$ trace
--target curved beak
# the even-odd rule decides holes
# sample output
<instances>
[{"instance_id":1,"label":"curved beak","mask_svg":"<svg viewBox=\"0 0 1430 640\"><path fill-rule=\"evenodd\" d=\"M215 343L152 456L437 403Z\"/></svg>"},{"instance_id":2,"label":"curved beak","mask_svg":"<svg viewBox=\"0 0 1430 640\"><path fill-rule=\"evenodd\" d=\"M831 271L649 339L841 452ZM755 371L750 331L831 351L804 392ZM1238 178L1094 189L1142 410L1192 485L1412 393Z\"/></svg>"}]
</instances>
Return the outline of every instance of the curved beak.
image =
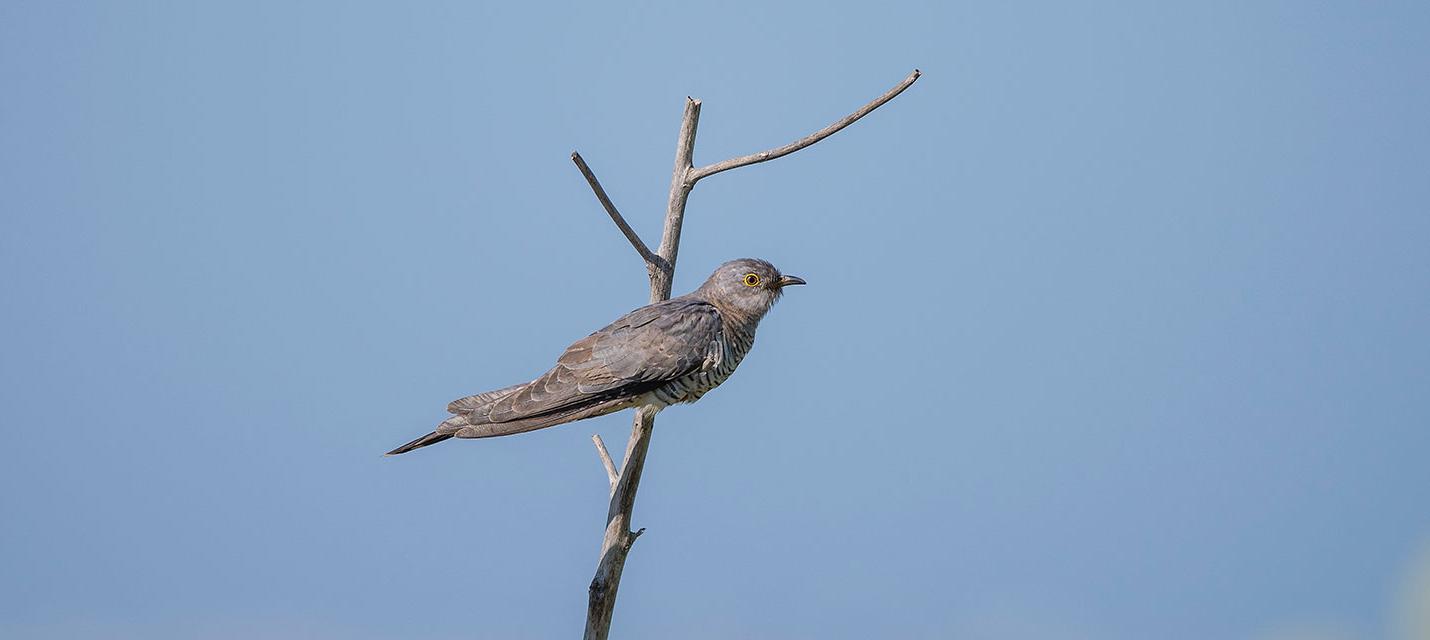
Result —
<instances>
[{"instance_id":1,"label":"curved beak","mask_svg":"<svg viewBox=\"0 0 1430 640\"><path fill-rule=\"evenodd\" d=\"M783 275L776 283L778 288L781 288L792 285L804 285L808 283L800 277L788 275Z\"/></svg>"}]
</instances>

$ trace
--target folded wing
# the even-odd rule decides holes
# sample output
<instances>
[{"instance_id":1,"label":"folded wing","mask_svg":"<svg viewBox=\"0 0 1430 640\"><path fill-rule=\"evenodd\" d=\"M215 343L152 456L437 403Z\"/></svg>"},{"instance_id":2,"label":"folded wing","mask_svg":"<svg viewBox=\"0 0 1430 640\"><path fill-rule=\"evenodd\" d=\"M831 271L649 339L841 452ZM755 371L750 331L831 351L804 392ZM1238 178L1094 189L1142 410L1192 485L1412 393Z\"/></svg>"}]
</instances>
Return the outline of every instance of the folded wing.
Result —
<instances>
[{"instance_id":1,"label":"folded wing","mask_svg":"<svg viewBox=\"0 0 1430 640\"><path fill-rule=\"evenodd\" d=\"M618 410L632 405L639 396L666 383L702 369L715 352L721 326L720 316L711 304L688 298L678 298L638 309L568 347L552 369L531 382L452 401L447 410L456 415L441 425L436 433L448 433L461 437L486 437L526 431Z\"/></svg>"}]
</instances>

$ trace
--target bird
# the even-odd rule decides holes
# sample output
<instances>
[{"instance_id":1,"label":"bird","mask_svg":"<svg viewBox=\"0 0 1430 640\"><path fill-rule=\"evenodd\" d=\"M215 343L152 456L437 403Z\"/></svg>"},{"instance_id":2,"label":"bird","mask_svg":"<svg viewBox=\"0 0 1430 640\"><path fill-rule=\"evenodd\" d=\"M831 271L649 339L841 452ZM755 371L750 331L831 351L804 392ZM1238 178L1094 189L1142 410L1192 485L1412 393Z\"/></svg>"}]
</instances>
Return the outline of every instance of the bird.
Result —
<instances>
[{"instance_id":1,"label":"bird","mask_svg":"<svg viewBox=\"0 0 1430 640\"><path fill-rule=\"evenodd\" d=\"M451 415L432 431L385 454L398 455L454 438L486 438L522 433L633 408L649 407L657 411L674 404L694 402L726 380L752 348L757 326L788 286L807 284L801 277L782 274L774 265L759 258L743 258L722 263L698 288L687 294L638 308L568 347L550 370L530 381L457 399L446 407Z\"/></svg>"}]
</instances>

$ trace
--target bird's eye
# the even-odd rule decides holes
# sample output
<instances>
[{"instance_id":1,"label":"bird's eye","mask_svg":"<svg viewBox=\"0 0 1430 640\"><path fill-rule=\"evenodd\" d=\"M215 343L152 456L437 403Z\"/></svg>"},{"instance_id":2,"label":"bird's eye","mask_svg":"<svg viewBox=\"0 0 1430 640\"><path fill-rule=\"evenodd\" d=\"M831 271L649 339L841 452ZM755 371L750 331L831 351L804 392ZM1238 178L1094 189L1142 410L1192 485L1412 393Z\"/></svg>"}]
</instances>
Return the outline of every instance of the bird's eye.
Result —
<instances>
[{"instance_id":1,"label":"bird's eye","mask_svg":"<svg viewBox=\"0 0 1430 640\"><path fill-rule=\"evenodd\" d=\"M761 284L761 280L760 276L754 273L748 273L743 276L742 282L747 286L752 287L757 286Z\"/></svg>"}]
</instances>

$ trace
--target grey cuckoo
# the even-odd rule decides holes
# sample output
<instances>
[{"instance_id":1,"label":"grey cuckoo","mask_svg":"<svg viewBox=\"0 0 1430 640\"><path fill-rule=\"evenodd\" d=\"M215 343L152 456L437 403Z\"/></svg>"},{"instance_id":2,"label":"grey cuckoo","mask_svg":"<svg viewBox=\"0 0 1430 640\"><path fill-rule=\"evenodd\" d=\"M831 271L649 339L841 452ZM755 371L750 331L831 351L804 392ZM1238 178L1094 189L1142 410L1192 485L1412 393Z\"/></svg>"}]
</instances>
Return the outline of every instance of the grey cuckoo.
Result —
<instances>
[{"instance_id":1,"label":"grey cuckoo","mask_svg":"<svg viewBox=\"0 0 1430 640\"><path fill-rule=\"evenodd\" d=\"M455 400L446 407L452 415L432 432L387 453L400 454L452 438L484 438L525 432L641 406L651 406L658 410L675 403L693 402L728 378L751 348L758 324L787 286L805 284L801 278L781 274L771 263L747 257L722 264L695 292L639 308L568 347L553 368L532 381Z\"/></svg>"}]
</instances>

